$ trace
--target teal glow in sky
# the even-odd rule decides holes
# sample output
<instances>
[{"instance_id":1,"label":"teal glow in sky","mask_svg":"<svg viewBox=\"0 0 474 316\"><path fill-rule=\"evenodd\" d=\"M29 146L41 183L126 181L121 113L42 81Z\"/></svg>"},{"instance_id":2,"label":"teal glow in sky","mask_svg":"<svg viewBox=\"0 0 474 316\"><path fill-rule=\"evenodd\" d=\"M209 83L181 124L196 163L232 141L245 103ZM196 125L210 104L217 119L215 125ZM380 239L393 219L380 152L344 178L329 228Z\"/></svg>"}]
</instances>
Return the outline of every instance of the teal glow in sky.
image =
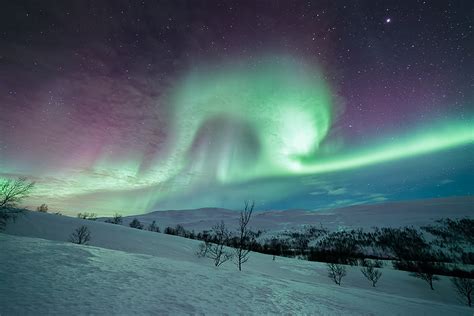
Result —
<instances>
[{"instance_id":1,"label":"teal glow in sky","mask_svg":"<svg viewBox=\"0 0 474 316\"><path fill-rule=\"evenodd\" d=\"M472 121L430 123L394 137L373 137L368 145L357 147L348 145L331 146L332 140L328 136L340 110L334 102L334 96L319 69L289 57L264 57L257 61L207 66L191 70L177 82L165 99L156 102L168 102L172 111L165 151L151 160L150 167L144 171L140 171L143 161L143 154L138 151L129 151L118 157L104 150L88 169L78 170L64 168L56 171L50 178L40 179L35 197L35 201L56 201L61 206L61 199L74 206L82 195L93 196L93 209L108 212L118 209L131 208L141 211L160 205L160 201L172 197L179 201L181 193L186 194L204 185L221 186L240 184L270 177L291 177L345 171L422 155L426 155L471 144L474 140ZM136 198L122 200L116 198L117 192L137 192ZM274 191L276 195L284 194L289 189L282 188ZM341 136L336 140L341 143Z\"/></svg>"},{"instance_id":2,"label":"teal glow in sky","mask_svg":"<svg viewBox=\"0 0 474 316\"><path fill-rule=\"evenodd\" d=\"M25 205L34 208L43 203L66 214L88 211L103 214L135 214L157 209L209 207L238 208L246 199L255 199L258 209L299 207L315 208L397 200L472 195L474 171L474 103L471 59L472 17L463 3L444 2L377 5L350 1L344 4L328 2L270 2L263 6L244 2L231 8L219 2L184 3L171 1L167 4L131 3L126 11L120 3L97 3L93 7L65 2L60 6L44 3L37 5L10 3L4 7L9 16L2 21L0 88L0 177L28 176L37 182L36 189ZM386 24L388 11L392 22Z\"/></svg>"}]
</instances>

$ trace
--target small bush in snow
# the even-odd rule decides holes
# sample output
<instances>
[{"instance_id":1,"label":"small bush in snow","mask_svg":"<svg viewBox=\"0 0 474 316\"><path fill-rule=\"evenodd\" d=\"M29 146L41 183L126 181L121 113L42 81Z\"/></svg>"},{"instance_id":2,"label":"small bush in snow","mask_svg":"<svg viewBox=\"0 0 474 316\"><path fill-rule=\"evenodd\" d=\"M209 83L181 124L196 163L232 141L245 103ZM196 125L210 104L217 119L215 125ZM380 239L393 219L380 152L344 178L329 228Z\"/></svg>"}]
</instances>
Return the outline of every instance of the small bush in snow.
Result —
<instances>
[{"instance_id":1,"label":"small bush in snow","mask_svg":"<svg viewBox=\"0 0 474 316\"><path fill-rule=\"evenodd\" d=\"M333 263L327 263L328 271L328 275L337 285L341 285L342 278L346 275L346 269L344 265Z\"/></svg>"},{"instance_id":2,"label":"small bush in snow","mask_svg":"<svg viewBox=\"0 0 474 316\"><path fill-rule=\"evenodd\" d=\"M430 287L431 290L434 290L433 283L435 281L439 280L439 277L434 274L436 269L435 265L433 263L429 262L415 262L414 265L415 271L409 274L412 276L420 279L428 283Z\"/></svg>"},{"instance_id":3,"label":"small bush in snow","mask_svg":"<svg viewBox=\"0 0 474 316\"><path fill-rule=\"evenodd\" d=\"M364 266L361 269L362 274L370 281L371 281L373 287L375 287L382 274L380 270L376 268L377 264L367 260L364 260L362 265Z\"/></svg>"},{"instance_id":4,"label":"small bush in snow","mask_svg":"<svg viewBox=\"0 0 474 316\"><path fill-rule=\"evenodd\" d=\"M115 213L113 217L104 221L107 223L115 224L119 225L122 224L122 215L117 213Z\"/></svg>"},{"instance_id":5,"label":"small bush in snow","mask_svg":"<svg viewBox=\"0 0 474 316\"><path fill-rule=\"evenodd\" d=\"M233 254L227 250L225 246L228 242L230 237L230 233L225 225L225 224L222 220L220 223L215 225L212 229L213 236L212 237L212 242L206 242L204 248L201 245L201 250L205 249L205 251L201 251L201 255L203 252L209 258L213 260L215 266L217 267L221 265L225 262L230 260L233 258Z\"/></svg>"},{"instance_id":6,"label":"small bush in snow","mask_svg":"<svg viewBox=\"0 0 474 316\"><path fill-rule=\"evenodd\" d=\"M455 277L451 279L451 281L457 293L464 302L470 307L472 307L472 297L474 290L474 279L467 278L463 277Z\"/></svg>"},{"instance_id":7,"label":"small bush in snow","mask_svg":"<svg viewBox=\"0 0 474 316\"><path fill-rule=\"evenodd\" d=\"M411 262L413 272L409 274L414 277L422 280L426 282L430 287L430 289L434 290L433 283L435 281L439 280L439 276L435 275L436 269L436 267L434 263L425 261L420 261L412 263Z\"/></svg>"},{"instance_id":8,"label":"small bush in snow","mask_svg":"<svg viewBox=\"0 0 474 316\"><path fill-rule=\"evenodd\" d=\"M238 230L237 243L235 249L235 253L237 260L237 265L240 272L242 268L242 264L248 261L248 257L250 252L251 246L255 238L253 233L249 230L248 225L250 221L253 212L254 206L254 201L251 205L248 201L246 201L244 210L240 214Z\"/></svg>"},{"instance_id":9,"label":"small bush in snow","mask_svg":"<svg viewBox=\"0 0 474 316\"><path fill-rule=\"evenodd\" d=\"M90 220L94 220L94 222L97 218L97 215L94 213L90 213L87 212L83 213L78 213L77 216L78 218L83 219Z\"/></svg>"},{"instance_id":10,"label":"small bush in snow","mask_svg":"<svg viewBox=\"0 0 474 316\"><path fill-rule=\"evenodd\" d=\"M207 255L210 243L211 242L206 241L201 243L200 244L197 251L196 252L196 256L200 257L206 257Z\"/></svg>"},{"instance_id":11,"label":"small bush in snow","mask_svg":"<svg viewBox=\"0 0 474 316\"><path fill-rule=\"evenodd\" d=\"M143 229L144 226L143 225L138 219L134 218L130 224L128 225L133 228L140 229L140 230Z\"/></svg>"},{"instance_id":12,"label":"small bush in snow","mask_svg":"<svg viewBox=\"0 0 474 316\"><path fill-rule=\"evenodd\" d=\"M26 198L34 187L35 183L27 180L27 178L9 179L0 178L0 230L3 230L9 220L15 220L16 216L22 213L23 211L16 208L18 204L25 198Z\"/></svg>"},{"instance_id":13,"label":"small bush in snow","mask_svg":"<svg viewBox=\"0 0 474 316\"><path fill-rule=\"evenodd\" d=\"M70 236L69 241L76 244L86 244L90 241L91 237L91 235L90 231L87 226L83 225L75 230Z\"/></svg>"},{"instance_id":14,"label":"small bush in snow","mask_svg":"<svg viewBox=\"0 0 474 316\"><path fill-rule=\"evenodd\" d=\"M147 229L149 229L147 230L154 232L158 232L159 234L160 230L159 226L156 225L156 221L155 220L150 224L149 225Z\"/></svg>"},{"instance_id":15,"label":"small bush in snow","mask_svg":"<svg viewBox=\"0 0 474 316\"><path fill-rule=\"evenodd\" d=\"M37 210L39 212L46 213L48 212L48 208L47 204L43 204L39 206L38 205Z\"/></svg>"}]
</instances>

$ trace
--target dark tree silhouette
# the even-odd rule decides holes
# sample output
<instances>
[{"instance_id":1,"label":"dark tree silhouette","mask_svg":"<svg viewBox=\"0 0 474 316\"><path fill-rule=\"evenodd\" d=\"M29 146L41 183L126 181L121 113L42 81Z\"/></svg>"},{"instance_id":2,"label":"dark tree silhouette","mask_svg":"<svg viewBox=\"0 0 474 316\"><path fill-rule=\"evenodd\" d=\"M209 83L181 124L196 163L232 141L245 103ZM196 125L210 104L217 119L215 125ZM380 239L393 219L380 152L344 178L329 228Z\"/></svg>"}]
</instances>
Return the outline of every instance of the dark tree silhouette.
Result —
<instances>
[{"instance_id":1,"label":"dark tree silhouette","mask_svg":"<svg viewBox=\"0 0 474 316\"><path fill-rule=\"evenodd\" d=\"M435 267L433 263L429 262L425 262L419 261L421 262L416 262L414 265L415 271L410 274L412 276L420 279L426 282L427 282L430 287L431 290L434 290L433 283L435 281L439 280L439 277L435 275Z\"/></svg>"},{"instance_id":2,"label":"dark tree silhouette","mask_svg":"<svg viewBox=\"0 0 474 316\"><path fill-rule=\"evenodd\" d=\"M371 281L373 287L375 287L382 274L383 273L379 271L381 270L376 269L376 264L366 260L364 260L363 265L361 269L362 274L370 281Z\"/></svg>"},{"instance_id":3,"label":"dark tree silhouette","mask_svg":"<svg viewBox=\"0 0 474 316\"><path fill-rule=\"evenodd\" d=\"M328 269L328 275L337 285L341 285L342 278L346 275L346 269L344 265L332 263L328 263L327 265Z\"/></svg>"},{"instance_id":4,"label":"dark tree silhouette","mask_svg":"<svg viewBox=\"0 0 474 316\"><path fill-rule=\"evenodd\" d=\"M282 241L275 237L274 237L270 240L269 245L272 256L272 260L275 261L277 255L281 255L282 253Z\"/></svg>"},{"instance_id":5,"label":"dark tree silhouette","mask_svg":"<svg viewBox=\"0 0 474 316\"><path fill-rule=\"evenodd\" d=\"M208 251L210 246L210 242L209 241L205 241L200 244L196 253L197 256L200 257L207 257Z\"/></svg>"},{"instance_id":6,"label":"dark tree silhouette","mask_svg":"<svg viewBox=\"0 0 474 316\"><path fill-rule=\"evenodd\" d=\"M216 267L220 266L220 265L229 260L232 259L232 254L225 249L225 245L229 242L230 234L228 230L223 221L219 222L221 223L215 225L212 229L213 236L212 237L212 243L207 243L207 257L213 260Z\"/></svg>"},{"instance_id":7,"label":"dark tree silhouette","mask_svg":"<svg viewBox=\"0 0 474 316\"><path fill-rule=\"evenodd\" d=\"M108 218L105 222L119 225L122 224L122 215L117 213L115 213L113 217L109 219Z\"/></svg>"},{"instance_id":8,"label":"dark tree silhouette","mask_svg":"<svg viewBox=\"0 0 474 316\"><path fill-rule=\"evenodd\" d=\"M467 278L463 277L455 277L451 279L453 286L458 294L466 303L469 307L472 307L472 297L474 289L474 279Z\"/></svg>"},{"instance_id":9,"label":"dark tree silhouette","mask_svg":"<svg viewBox=\"0 0 474 316\"><path fill-rule=\"evenodd\" d=\"M30 181L26 178L10 179L0 178L0 230L3 230L9 220L14 220L18 214L22 213L22 210L16 209L17 205L25 198L26 198L34 187L35 183Z\"/></svg>"},{"instance_id":10,"label":"dark tree silhouette","mask_svg":"<svg viewBox=\"0 0 474 316\"><path fill-rule=\"evenodd\" d=\"M474 257L472 252L465 252L466 249L472 249L474 246L474 219L465 218L459 219L453 219L445 218L436 221L436 224L422 227L421 228L435 237L433 244L449 251L451 257L456 256L454 259L468 264L474 264Z\"/></svg>"},{"instance_id":11,"label":"dark tree silhouette","mask_svg":"<svg viewBox=\"0 0 474 316\"><path fill-rule=\"evenodd\" d=\"M71 242L77 244L86 244L90 241L91 237L91 235L90 231L87 226L82 225L78 228L70 235L69 240Z\"/></svg>"},{"instance_id":12,"label":"dark tree silhouette","mask_svg":"<svg viewBox=\"0 0 474 316\"><path fill-rule=\"evenodd\" d=\"M37 211L39 212L46 213L48 212L48 205L46 204L41 204L41 205L37 207Z\"/></svg>"},{"instance_id":13,"label":"dark tree silhouette","mask_svg":"<svg viewBox=\"0 0 474 316\"><path fill-rule=\"evenodd\" d=\"M159 226L156 225L156 221L154 219L151 224L150 223L147 229L150 231L155 232L160 232L160 230Z\"/></svg>"},{"instance_id":14,"label":"dark tree silhouette","mask_svg":"<svg viewBox=\"0 0 474 316\"><path fill-rule=\"evenodd\" d=\"M78 212L77 217L81 219L92 220L94 221L97 220L97 215L95 213L91 213L85 212L83 213L79 213Z\"/></svg>"},{"instance_id":15,"label":"dark tree silhouette","mask_svg":"<svg viewBox=\"0 0 474 316\"><path fill-rule=\"evenodd\" d=\"M35 184L35 183L30 181L26 178L22 177L17 179L0 179L0 209L5 208L13 208L25 198L29 195Z\"/></svg>"},{"instance_id":16,"label":"dark tree silhouette","mask_svg":"<svg viewBox=\"0 0 474 316\"><path fill-rule=\"evenodd\" d=\"M138 219L134 218L130 224L128 225L133 228L140 229L140 230L143 229L144 226L143 225Z\"/></svg>"},{"instance_id":17,"label":"dark tree silhouette","mask_svg":"<svg viewBox=\"0 0 474 316\"><path fill-rule=\"evenodd\" d=\"M242 269L242 264L248 261L248 257L250 252L250 248L253 240L253 233L249 230L248 225L252 215L254 207L254 202L250 203L246 200L244 210L240 214L238 230L237 242L237 246L235 252L237 259L237 263L239 271L243 270Z\"/></svg>"}]
</instances>

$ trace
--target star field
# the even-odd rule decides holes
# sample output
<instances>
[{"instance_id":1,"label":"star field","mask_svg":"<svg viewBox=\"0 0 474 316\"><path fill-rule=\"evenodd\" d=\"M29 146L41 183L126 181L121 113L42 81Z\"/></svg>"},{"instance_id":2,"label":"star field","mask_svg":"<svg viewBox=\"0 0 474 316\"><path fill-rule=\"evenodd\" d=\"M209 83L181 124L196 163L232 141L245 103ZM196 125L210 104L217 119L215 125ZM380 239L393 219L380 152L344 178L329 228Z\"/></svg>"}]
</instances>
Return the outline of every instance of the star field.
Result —
<instances>
[{"instance_id":1,"label":"star field","mask_svg":"<svg viewBox=\"0 0 474 316\"><path fill-rule=\"evenodd\" d=\"M246 199L255 199L260 208L316 208L395 200L468 195L472 194L474 142L472 3L468 1L153 1L57 2L16 1L1 5L0 22L0 174L7 177L28 176L38 182L37 189L28 202L32 207L44 203L67 212L89 208L101 214L143 212L151 209L186 208L212 206L236 208Z\"/></svg>"}]
</instances>

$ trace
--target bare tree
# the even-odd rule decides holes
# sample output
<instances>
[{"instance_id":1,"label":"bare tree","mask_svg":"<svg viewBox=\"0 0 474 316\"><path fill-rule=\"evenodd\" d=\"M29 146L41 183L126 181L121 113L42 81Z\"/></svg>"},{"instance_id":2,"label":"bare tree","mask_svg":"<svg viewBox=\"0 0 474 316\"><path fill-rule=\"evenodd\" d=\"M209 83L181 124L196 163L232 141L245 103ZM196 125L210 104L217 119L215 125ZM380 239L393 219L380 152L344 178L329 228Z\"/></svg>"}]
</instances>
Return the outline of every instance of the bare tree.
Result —
<instances>
[{"instance_id":1,"label":"bare tree","mask_svg":"<svg viewBox=\"0 0 474 316\"><path fill-rule=\"evenodd\" d=\"M210 242L206 241L205 241L200 244L196 253L197 256L200 257L207 257L208 251L211 244Z\"/></svg>"},{"instance_id":2,"label":"bare tree","mask_svg":"<svg viewBox=\"0 0 474 316\"><path fill-rule=\"evenodd\" d=\"M328 275L337 285L341 285L341 281L342 279L346 274L346 269L344 265L332 263L327 263L328 271Z\"/></svg>"},{"instance_id":3,"label":"bare tree","mask_svg":"<svg viewBox=\"0 0 474 316\"><path fill-rule=\"evenodd\" d=\"M22 177L17 179L0 179L0 209L5 208L12 208L17 206L23 199L27 197L33 188L36 183L29 181L26 177Z\"/></svg>"},{"instance_id":4,"label":"bare tree","mask_svg":"<svg viewBox=\"0 0 474 316\"><path fill-rule=\"evenodd\" d=\"M275 261L277 255L281 255L282 253L282 241L275 237L272 237L272 238L269 243L270 248L272 253L272 260Z\"/></svg>"},{"instance_id":5,"label":"bare tree","mask_svg":"<svg viewBox=\"0 0 474 316\"><path fill-rule=\"evenodd\" d=\"M46 213L48 212L48 205L46 204L41 204L41 205L37 207L37 211L39 212Z\"/></svg>"},{"instance_id":6,"label":"bare tree","mask_svg":"<svg viewBox=\"0 0 474 316\"><path fill-rule=\"evenodd\" d=\"M131 221L133 222L130 222L129 226L133 228L142 230L144 227L142 223L136 218L135 218Z\"/></svg>"},{"instance_id":7,"label":"bare tree","mask_svg":"<svg viewBox=\"0 0 474 316\"><path fill-rule=\"evenodd\" d=\"M71 242L77 244L86 244L90 241L91 237L91 235L90 231L87 226L82 225L78 228L70 235L69 240Z\"/></svg>"},{"instance_id":8,"label":"bare tree","mask_svg":"<svg viewBox=\"0 0 474 316\"><path fill-rule=\"evenodd\" d=\"M34 187L35 183L30 181L26 178L22 177L17 179L10 179L0 178L0 230L4 229L9 219L10 220L14 220L19 213L23 212L19 209L15 209L20 202L29 195L31 191Z\"/></svg>"},{"instance_id":9,"label":"bare tree","mask_svg":"<svg viewBox=\"0 0 474 316\"><path fill-rule=\"evenodd\" d=\"M81 219L92 220L94 221L97 220L97 214L93 213L83 212L85 213L79 213L78 212L77 217Z\"/></svg>"},{"instance_id":10,"label":"bare tree","mask_svg":"<svg viewBox=\"0 0 474 316\"><path fill-rule=\"evenodd\" d=\"M160 230L160 229L158 225L156 225L156 221L154 219L151 224L150 223L147 229L149 229L147 230L154 232L158 232L159 234Z\"/></svg>"},{"instance_id":11,"label":"bare tree","mask_svg":"<svg viewBox=\"0 0 474 316\"><path fill-rule=\"evenodd\" d=\"M429 262L417 262L415 265L415 271L409 274L412 276L420 279L423 280L429 284L431 290L434 290L433 283L435 281L439 280L439 277L434 274L435 272L435 268L433 264Z\"/></svg>"},{"instance_id":12,"label":"bare tree","mask_svg":"<svg viewBox=\"0 0 474 316\"><path fill-rule=\"evenodd\" d=\"M252 215L254 207L254 202L250 203L246 200L244 210L240 214L238 230L238 235L237 246L235 252L237 259L237 265L240 272L242 268L242 264L248 261L248 256L250 252L251 242L253 238L253 233L249 230L248 225Z\"/></svg>"},{"instance_id":13,"label":"bare tree","mask_svg":"<svg viewBox=\"0 0 474 316\"><path fill-rule=\"evenodd\" d=\"M225 225L225 224L222 220L220 223L215 225L212 229L213 233L213 242L208 244L207 253L207 257L213 260L216 267L220 266L220 265L229 260L233 258L232 253L228 252L225 247L230 237L230 233Z\"/></svg>"},{"instance_id":14,"label":"bare tree","mask_svg":"<svg viewBox=\"0 0 474 316\"><path fill-rule=\"evenodd\" d=\"M119 225L122 224L122 215L117 213L115 213L113 217L109 219L108 218L105 222Z\"/></svg>"},{"instance_id":15,"label":"bare tree","mask_svg":"<svg viewBox=\"0 0 474 316\"><path fill-rule=\"evenodd\" d=\"M361 269L362 274L370 281L372 282L372 286L375 287L382 274L382 272L378 269L376 269L376 264L366 260L364 260L363 265Z\"/></svg>"},{"instance_id":16,"label":"bare tree","mask_svg":"<svg viewBox=\"0 0 474 316\"><path fill-rule=\"evenodd\" d=\"M453 286L460 297L466 302L469 307L472 307L472 298L474 287L474 279L471 279L463 277L455 277L451 279Z\"/></svg>"}]
</instances>

